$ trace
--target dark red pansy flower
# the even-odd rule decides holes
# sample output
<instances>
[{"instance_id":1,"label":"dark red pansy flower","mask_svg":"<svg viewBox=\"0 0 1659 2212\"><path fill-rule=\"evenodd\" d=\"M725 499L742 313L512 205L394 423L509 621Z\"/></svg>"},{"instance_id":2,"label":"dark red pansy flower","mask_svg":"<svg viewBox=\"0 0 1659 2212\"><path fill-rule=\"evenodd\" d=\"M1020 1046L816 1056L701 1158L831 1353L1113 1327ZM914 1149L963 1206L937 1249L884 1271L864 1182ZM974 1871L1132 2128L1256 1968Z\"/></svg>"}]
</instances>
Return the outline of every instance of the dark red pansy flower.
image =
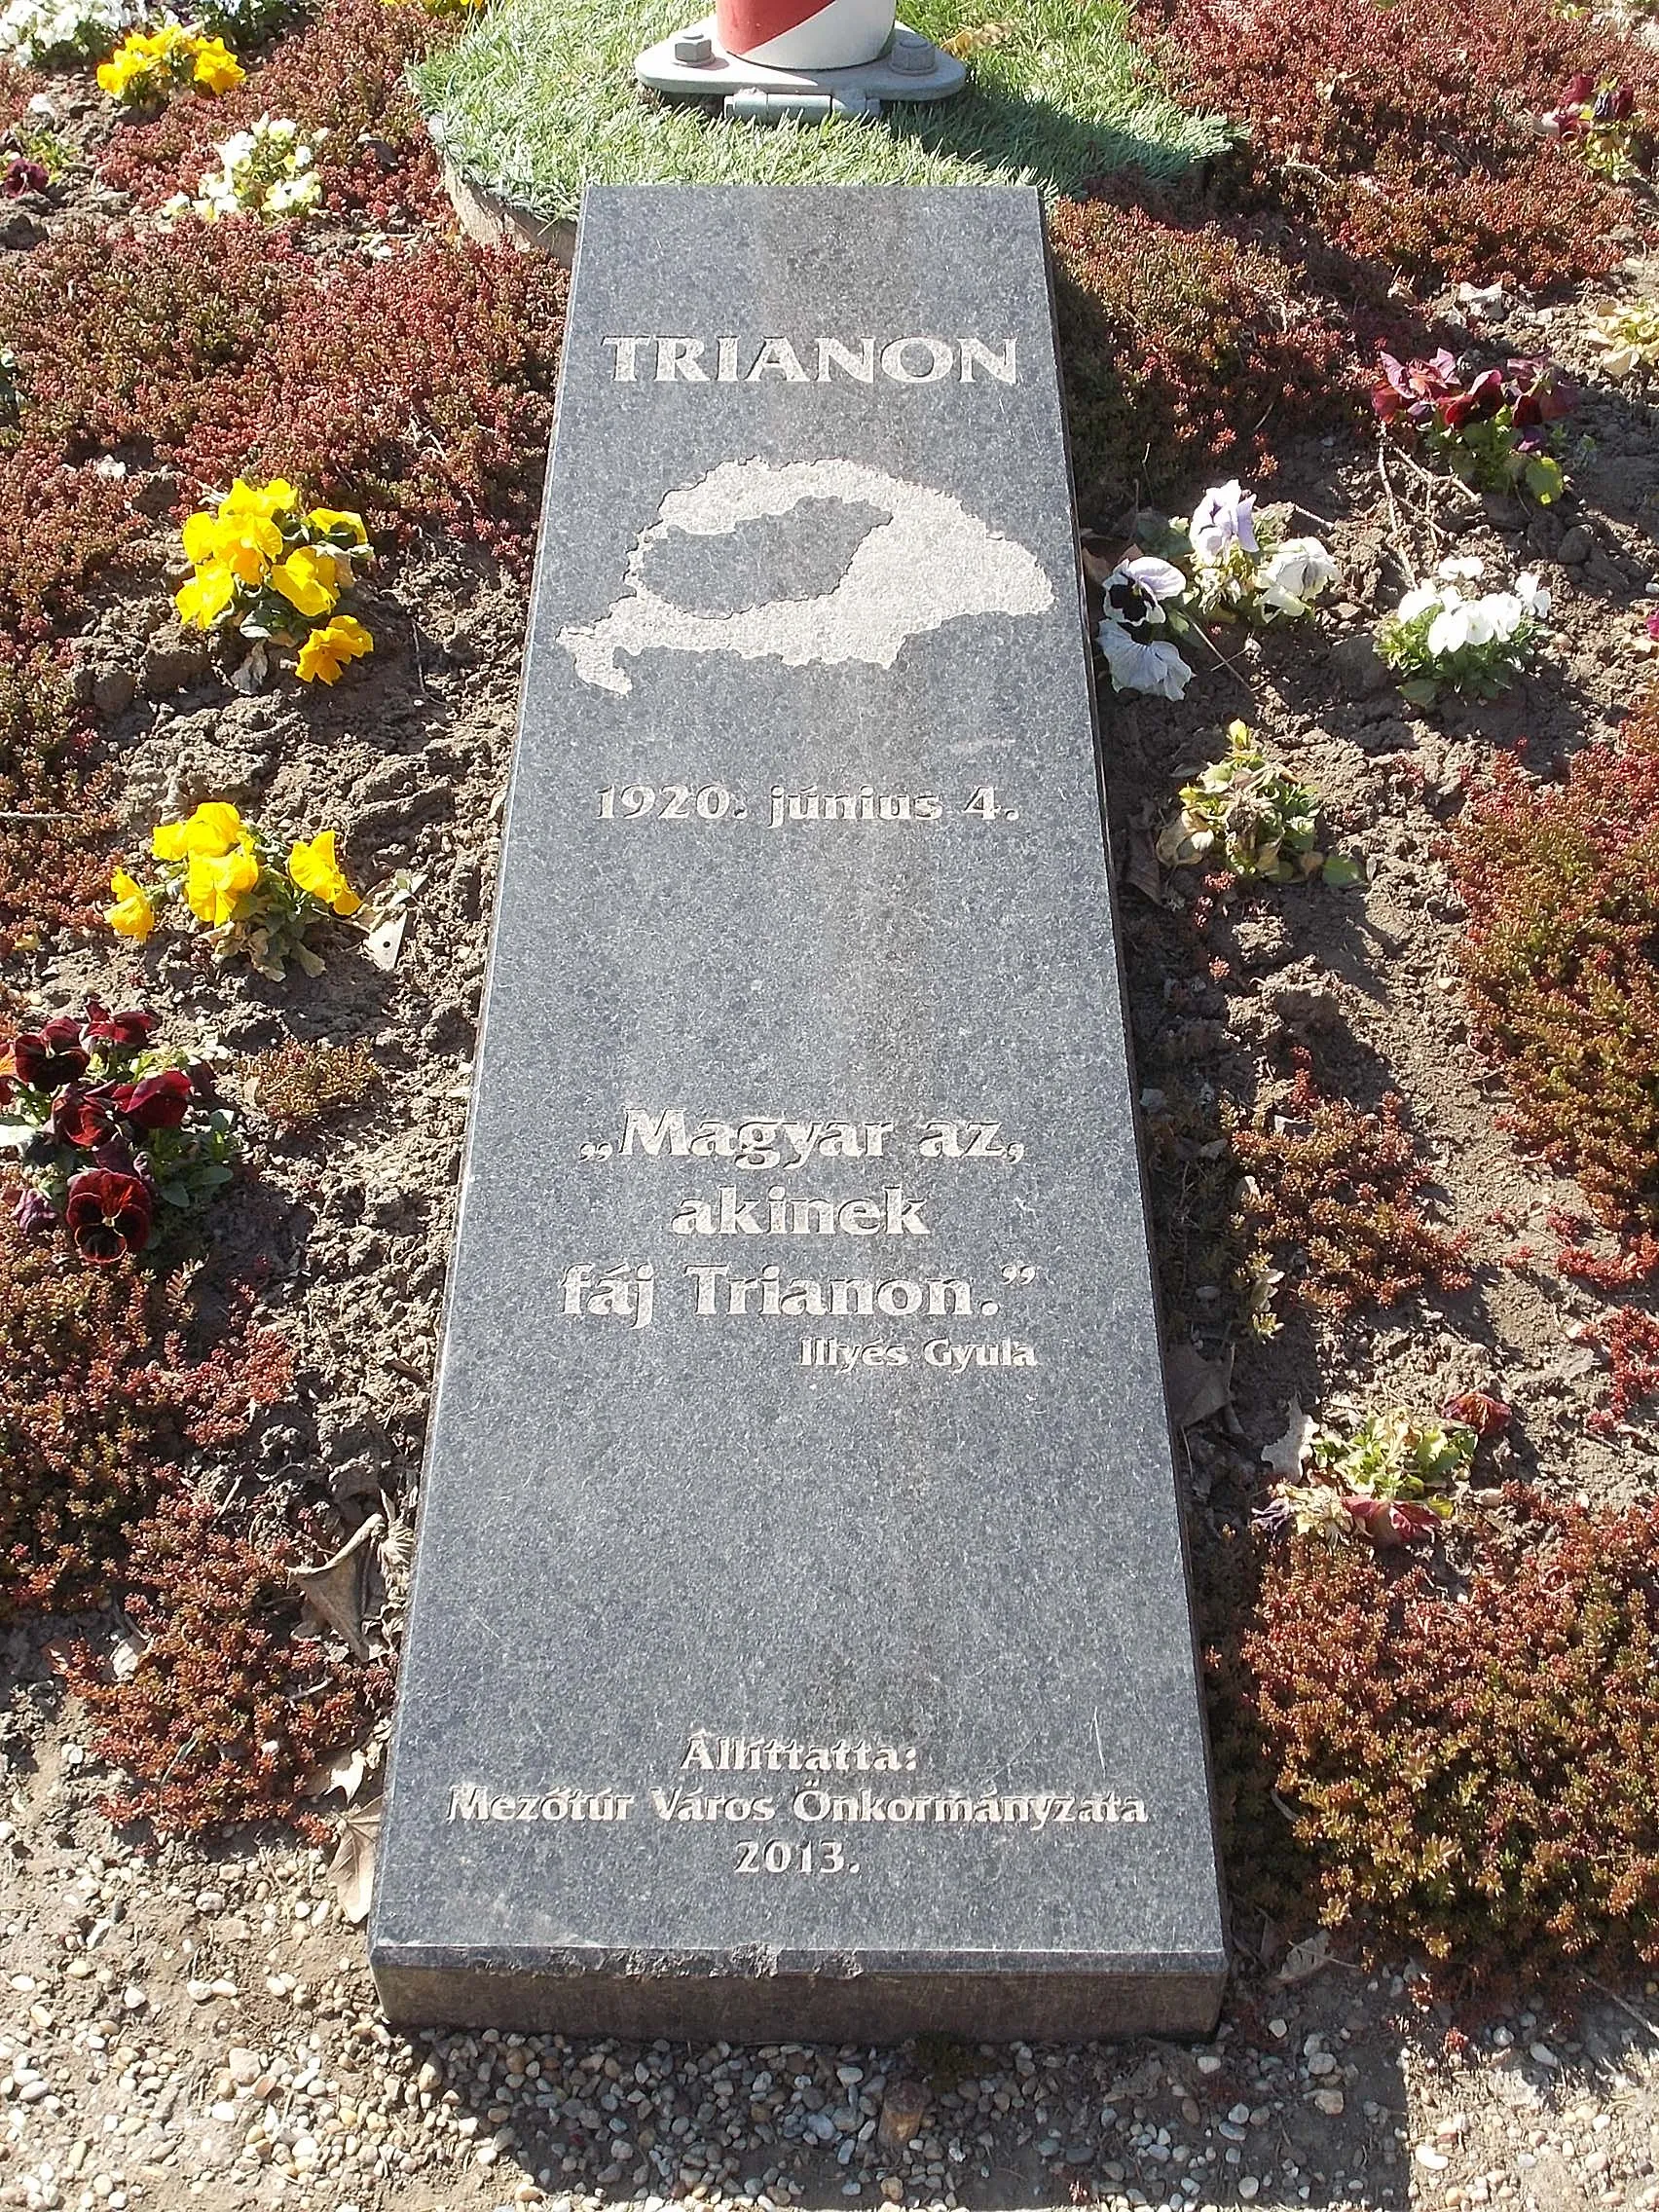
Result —
<instances>
[{"instance_id":1,"label":"dark red pansy flower","mask_svg":"<svg viewBox=\"0 0 1659 2212\"><path fill-rule=\"evenodd\" d=\"M49 173L43 166L20 155L12 158L0 178L0 191L8 197L18 197L27 193L44 193L50 184Z\"/></svg>"},{"instance_id":2,"label":"dark red pansy flower","mask_svg":"<svg viewBox=\"0 0 1659 2212\"><path fill-rule=\"evenodd\" d=\"M1382 373L1373 387L1371 396L1374 410L1384 422L1390 421L1406 407L1412 395L1407 383L1405 368L1398 358L1383 350L1379 350L1379 367Z\"/></svg>"},{"instance_id":3,"label":"dark red pansy flower","mask_svg":"<svg viewBox=\"0 0 1659 2212\"><path fill-rule=\"evenodd\" d=\"M137 1083L120 1088L113 1094L115 1106L133 1124L148 1131L178 1127L186 1117L194 1091L190 1076L183 1070L169 1069L141 1078Z\"/></svg>"},{"instance_id":4,"label":"dark red pansy flower","mask_svg":"<svg viewBox=\"0 0 1659 2212\"><path fill-rule=\"evenodd\" d=\"M1482 419L1496 414L1505 403L1504 378L1500 371L1494 368L1481 373L1468 387L1467 395L1474 413Z\"/></svg>"},{"instance_id":5,"label":"dark red pansy flower","mask_svg":"<svg viewBox=\"0 0 1659 2212\"><path fill-rule=\"evenodd\" d=\"M1561 96L1561 106L1566 107L1578 107L1590 100L1595 91L1595 81L1588 72L1577 72L1569 80Z\"/></svg>"},{"instance_id":6,"label":"dark red pansy flower","mask_svg":"<svg viewBox=\"0 0 1659 2212\"><path fill-rule=\"evenodd\" d=\"M86 1033L93 1042L133 1047L143 1045L160 1025L161 1016L148 1011L134 1010L112 1014L95 997L87 1000Z\"/></svg>"},{"instance_id":7,"label":"dark red pansy flower","mask_svg":"<svg viewBox=\"0 0 1659 2212\"><path fill-rule=\"evenodd\" d=\"M1445 348L1429 358L1404 363L1383 349L1379 350L1379 366L1382 374L1372 394L1374 410L1386 422L1406 408L1415 422L1424 420L1435 402L1457 392L1456 358Z\"/></svg>"},{"instance_id":8,"label":"dark red pansy flower","mask_svg":"<svg viewBox=\"0 0 1659 2212\"><path fill-rule=\"evenodd\" d=\"M50 1124L52 1134L59 1141L85 1149L97 1145L112 1129L111 1112L112 1094L105 1087L90 1088L72 1081L60 1090L54 1104Z\"/></svg>"},{"instance_id":9,"label":"dark red pansy flower","mask_svg":"<svg viewBox=\"0 0 1659 2212\"><path fill-rule=\"evenodd\" d=\"M55 1210L44 1195L31 1187L25 1187L18 1195L14 1210L14 1218L20 1230L27 1234L33 1234L55 1227L58 1217Z\"/></svg>"},{"instance_id":10,"label":"dark red pansy flower","mask_svg":"<svg viewBox=\"0 0 1659 2212\"><path fill-rule=\"evenodd\" d=\"M86 1073L90 1055L79 1047L79 1025L57 1021L45 1025L40 1033L24 1033L13 1039L11 1050L14 1068L21 1082L33 1088L53 1090Z\"/></svg>"},{"instance_id":11,"label":"dark red pansy flower","mask_svg":"<svg viewBox=\"0 0 1659 2212\"><path fill-rule=\"evenodd\" d=\"M97 1166L128 1174L137 1174L141 1180L149 1181L143 1161L136 1160L128 1137L118 1125L112 1124L109 1133L93 1152L92 1161Z\"/></svg>"},{"instance_id":12,"label":"dark red pansy flower","mask_svg":"<svg viewBox=\"0 0 1659 2212\"><path fill-rule=\"evenodd\" d=\"M212 1110L219 1102L215 1074L211 1066L203 1060L189 1063L187 1072L197 1097L205 1106Z\"/></svg>"},{"instance_id":13,"label":"dark red pansy flower","mask_svg":"<svg viewBox=\"0 0 1659 2212\"><path fill-rule=\"evenodd\" d=\"M1513 421L1518 427L1530 427L1559 421L1572 412L1577 396L1572 387L1559 376L1551 364L1538 358L1511 360L1506 371L1506 387L1509 392Z\"/></svg>"},{"instance_id":14,"label":"dark red pansy flower","mask_svg":"<svg viewBox=\"0 0 1659 2212\"><path fill-rule=\"evenodd\" d=\"M125 1256L142 1251L152 1227L152 1200L149 1193L137 1176L110 1169L92 1168L79 1172L69 1180L63 1217L78 1255L94 1265L113 1265Z\"/></svg>"}]
</instances>

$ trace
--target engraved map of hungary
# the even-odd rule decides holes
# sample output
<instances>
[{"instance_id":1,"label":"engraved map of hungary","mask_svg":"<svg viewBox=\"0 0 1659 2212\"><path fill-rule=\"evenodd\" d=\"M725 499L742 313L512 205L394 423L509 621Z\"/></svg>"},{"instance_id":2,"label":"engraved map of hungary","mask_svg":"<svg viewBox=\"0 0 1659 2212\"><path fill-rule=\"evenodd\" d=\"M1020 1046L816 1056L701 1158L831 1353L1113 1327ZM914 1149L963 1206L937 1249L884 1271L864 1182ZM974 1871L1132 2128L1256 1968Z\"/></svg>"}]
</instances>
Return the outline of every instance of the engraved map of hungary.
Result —
<instances>
[{"instance_id":1,"label":"engraved map of hungary","mask_svg":"<svg viewBox=\"0 0 1659 2212\"><path fill-rule=\"evenodd\" d=\"M752 459L725 462L692 484L671 490L629 556L623 592L597 624L566 627L558 637L583 682L621 696L633 689L622 660L651 649L700 653L728 652L748 660L772 657L791 667L861 662L891 670L906 642L959 618L982 614L1034 615L1053 605L1053 588L1029 550L994 531L951 496L845 460L778 463ZM646 558L674 533L704 538L727 537L751 522L785 516L809 499L870 507L886 518L867 531L832 591L806 598L782 598L727 613L699 612L660 596L644 580Z\"/></svg>"}]
</instances>

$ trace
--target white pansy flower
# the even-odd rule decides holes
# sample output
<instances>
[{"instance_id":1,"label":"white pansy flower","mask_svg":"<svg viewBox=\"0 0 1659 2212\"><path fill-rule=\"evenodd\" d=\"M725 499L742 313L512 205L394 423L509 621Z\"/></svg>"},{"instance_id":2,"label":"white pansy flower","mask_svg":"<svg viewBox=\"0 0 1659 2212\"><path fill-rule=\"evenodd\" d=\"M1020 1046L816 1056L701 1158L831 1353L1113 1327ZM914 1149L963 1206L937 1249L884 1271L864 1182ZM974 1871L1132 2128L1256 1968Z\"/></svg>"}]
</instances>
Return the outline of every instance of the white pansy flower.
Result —
<instances>
[{"instance_id":1,"label":"white pansy flower","mask_svg":"<svg viewBox=\"0 0 1659 2212\"><path fill-rule=\"evenodd\" d=\"M1162 603L1182 598L1187 589L1187 579L1179 569L1158 557L1141 555L1124 559L1105 581L1104 590L1106 620L1124 626L1158 625L1163 623Z\"/></svg>"},{"instance_id":2,"label":"white pansy flower","mask_svg":"<svg viewBox=\"0 0 1659 2212\"><path fill-rule=\"evenodd\" d=\"M291 120L266 114L249 129L236 133L216 149L220 167L202 176L195 207L200 217L210 222L240 212L254 213L268 220L279 220L310 211L321 203L321 181L313 168L313 147L298 142L298 125Z\"/></svg>"},{"instance_id":3,"label":"white pansy flower","mask_svg":"<svg viewBox=\"0 0 1659 2212\"><path fill-rule=\"evenodd\" d=\"M1516 593L1493 594L1485 604L1490 608L1495 636L1505 642L1514 637L1525 627L1530 627L1536 618L1534 609Z\"/></svg>"},{"instance_id":4,"label":"white pansy flower","mask_svg":"<svg viewBox=\"0 0 1659 2212\"><path fill-rule=\"evenodd\" d=\"M1427 652L1434 658L1456 653L1466 647L1485 645L1501 634L1499 627L1501 595L1492 595L1474 602L1456 601L1445 606L1429 627L1425 643Z\"/></svg>"},{"instance_id":5,"label":"white pansy flower","mask_svg":"<svg viewBox=\"0 0 1659 2212\"><path fill-rule=\"evenodd\" d=\"M1099 641L1116 691L1139 691L1179 701L1193 673L1175 646L1164 639L1140 644L1120 624L1107 619L1099 626Z\"/></svg>"},{"instance_id":6,"label":"white pansy flower","mask_svg":"<svg viewBox=\"0 0 1659 2212\"><path fill-rule=\"evenodd\" d=\"M1254 528L1254 495L1245 493L1236 479L1209 489L1193 512L1188 528L1195 556L1201 563L1214 566L1226 561L1235 545L1253 556L1260 551Z\"/></svg>"},{"instance_id":7,"label":"white pansy flower","mask_svg":"<svg viewBox=\"0 0 1659 2212\"><path fill-rule=\"evenodd\" d=\"M10 56L24 66L37 68L58 61L92 57L110 51L130 19L123 0L12 0L0 12L0 55Z\"/></svg>"},{"instance_id":8,"label":"white pansy flower","mask_svg":"<svg viewBox=\"0 0 1659 2212\"><path fill-rule=\"evenodd\" d=\"M1537 574L1532 571L1523 571L1517 577L1515 587L1516 595L1533 618L1540 621L1548 617L1552 599L1549 590L1541 585Z\"/></svg>"},{"instance_id":9,"label":"white pansy flower","mask_svg":"<svg viewBox=\"0 0 1659 2212\"><path fill-rule=\"evenodd\" d=\"M1438 608L1443 604L1443 594L1431 584L1419 584L1408 591L1400 601L1395 617L1402 622L1410 622L1430 609Z\"/></svg>"},{"instance_id":10,"label":"white pansy flower","mask_svg":"<svg viewBox=\"0 0 1659 2212\"><path fill-rule=\"evenodd\" d=\"M1479 579L1485 572L1485 561L1475 556L1454 556L1442 561L1437 567L1436 573L1440 578L1455 581Z\"/></svg>"},{"instance_id":11,"label":"white pansy flower","mask_svg":"<svg viewBox=\"0 0 1659 2212\"><path fill-rule=\"evenodd\" d=\"M1321 541L1311 537L1289 538L1268 555L1258 568L1258 584L1263 609L1298 615L1309 612L1309 603L1334 581L1340 573L1339 566Z\"/></svg>"}]
</instances>

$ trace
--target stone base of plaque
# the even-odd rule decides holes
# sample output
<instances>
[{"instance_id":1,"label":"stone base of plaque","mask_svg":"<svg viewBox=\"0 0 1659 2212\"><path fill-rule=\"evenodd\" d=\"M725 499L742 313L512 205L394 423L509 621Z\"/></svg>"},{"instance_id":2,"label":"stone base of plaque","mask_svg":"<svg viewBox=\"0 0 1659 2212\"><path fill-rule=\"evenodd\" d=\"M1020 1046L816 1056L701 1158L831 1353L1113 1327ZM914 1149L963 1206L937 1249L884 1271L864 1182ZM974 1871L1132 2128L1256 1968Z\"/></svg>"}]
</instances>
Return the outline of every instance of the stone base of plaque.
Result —
<instances>
[{"instance_id":1,"label":"stone base of plaque","mask_svg":"<svg viewBox=\"0 0 1659 2212\"><path fill-rule=\"evenodd\" d=\"M964 1958L936 1960L909 1972L875 1962L865 1972L845 1961L777 1961L768 1972L735 1972L728 1958L675 1957L650 1968L634 1957L553 1965L528 1956L471 1960L439 1954L402 1955L382 1944L374 1961L377 1990L389 2019L411 2025L479 2026L635 2039L892 2043L922 2033L941 2033L976 2042L1115 2040L1143 2035L1206 2038L1215 2028L1228 1971L1223 1956L1134 1963L1102 1960L1058 1972L1048 1959L1027 1972Z\"/></svg>"}]
</instances>

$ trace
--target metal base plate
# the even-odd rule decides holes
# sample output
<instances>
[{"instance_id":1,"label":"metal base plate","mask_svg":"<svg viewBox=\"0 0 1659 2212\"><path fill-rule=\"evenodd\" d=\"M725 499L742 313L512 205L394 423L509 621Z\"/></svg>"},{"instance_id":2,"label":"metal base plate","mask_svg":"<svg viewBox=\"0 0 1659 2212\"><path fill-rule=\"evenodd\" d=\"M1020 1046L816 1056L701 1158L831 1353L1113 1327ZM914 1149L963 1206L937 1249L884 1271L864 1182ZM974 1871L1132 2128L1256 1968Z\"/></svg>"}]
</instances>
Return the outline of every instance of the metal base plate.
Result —
<instances>
[{"instance_id":1,"label":"metal base plate","mask_svg":"<svg viewBox=\"0 0 1659 2212\"><path fill-rule=\"evenodd\" d=\"M927 103L950 97L962 89L969 73L963 63L900 22L887 51L871 61L854 67L801 71L767 67L726 53L716 36L716 19L711 14L639 55L634 68L640 84L670 96L721 99L743 94L774 95L786 102L800 98L831 100L842 113L875 112L883 102ZM706 47L707 59L679 59L677 50L697 52Z\"/></svg>"}]
</instances>

